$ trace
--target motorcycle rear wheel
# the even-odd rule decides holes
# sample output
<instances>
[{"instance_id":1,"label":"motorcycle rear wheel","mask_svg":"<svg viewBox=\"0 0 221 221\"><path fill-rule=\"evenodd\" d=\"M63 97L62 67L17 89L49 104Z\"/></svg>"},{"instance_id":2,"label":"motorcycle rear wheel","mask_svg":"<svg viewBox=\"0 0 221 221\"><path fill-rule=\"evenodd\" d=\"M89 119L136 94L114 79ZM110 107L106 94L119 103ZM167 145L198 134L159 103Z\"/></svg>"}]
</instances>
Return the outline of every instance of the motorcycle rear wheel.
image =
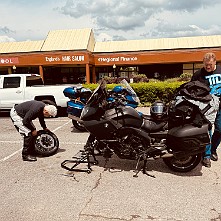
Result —
<instances>
[{"instance_id":1,"label":"motorcycle rear wheel","mask_svg":"<svg viewBox=\"0 0 221 221\"><path fill-rule=\"evenodd\" d=\"M86 132L86 130L83 124L82 125L79 121L73 120L72 119L72 123L74 127L78 130L82 132Z\"/></svg>"},{"instance_id":2,"label":"motorcycle rear wheel","mask_svg":"<svg viewBox=\"0 0 221 221\"><path fill-rule=\"evenodd\" d=\"M36 153L44 157L47 157L53 155L58 151L59 145L59 141L57 137L54 133L50 131L41 130L37 132L39 133L38 134L35 138L34 143L34 148Z\"/></svg>"},{"instance_id":3,"label":"motorcycle rear wheel","mask_svg":"<svg viewBox=\"0 0 221 221\"><path fill-rule=\"evenodd\" d=\"M188 172L194 169L200 162L202 158L202 154L201 153L186 157L179 159L174 158L176 157L163 158L164 163L172 170L176 172Z\"/></svg>"}]
</instances>

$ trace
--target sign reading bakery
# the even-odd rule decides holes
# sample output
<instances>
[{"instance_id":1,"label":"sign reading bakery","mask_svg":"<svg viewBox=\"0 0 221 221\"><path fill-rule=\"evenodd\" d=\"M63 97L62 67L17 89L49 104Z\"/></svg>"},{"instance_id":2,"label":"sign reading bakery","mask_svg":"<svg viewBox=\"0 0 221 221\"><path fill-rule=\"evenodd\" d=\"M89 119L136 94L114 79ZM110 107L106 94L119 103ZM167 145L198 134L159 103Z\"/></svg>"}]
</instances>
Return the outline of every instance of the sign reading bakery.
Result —
<instances>
[{"instance_id":1,"label":"sign reading bakery","mask_svg":"<svg viewBox=\"0 0 221 221\"><path fill-rule=\"evenodd\" d=\"M121 63L131 63L136 62L138 61L138 57L136 56L102 56L102 57L100 56L96 58L98 64L99 63L103 63L101 64L107 63L105 64L112 63L116 63L114 64Z\"/></svg>"},{"instance_id":2,"label":"sign reading bakery","mask_svg":"<svg viewBox=\"0 0 221 221\"><path fill-rule=\"evenodd\" d=\"M0 64L7 65L14 64L18 64L19 62L18 57L14 57L10 58L4 57L5 58L0 58Z\"/></svg>"}]
</instances>

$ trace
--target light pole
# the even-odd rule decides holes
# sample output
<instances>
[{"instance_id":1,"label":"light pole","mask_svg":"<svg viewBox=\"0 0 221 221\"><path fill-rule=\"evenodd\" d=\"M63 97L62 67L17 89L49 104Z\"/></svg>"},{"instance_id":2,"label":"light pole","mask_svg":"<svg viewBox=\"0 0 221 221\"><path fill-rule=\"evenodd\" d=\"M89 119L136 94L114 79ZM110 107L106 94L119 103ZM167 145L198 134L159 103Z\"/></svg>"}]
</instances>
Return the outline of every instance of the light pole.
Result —
<instances>
[{"instance_id":1,"label":"light pole","mask_svg":"<svg viewBox=\"0 0 221 221\"><path fill-rule=\"evenodd\" d=\"M113 76L115 79L115 74L116 66L114 63L113 68Z\"/></svg>"}]
</instances>

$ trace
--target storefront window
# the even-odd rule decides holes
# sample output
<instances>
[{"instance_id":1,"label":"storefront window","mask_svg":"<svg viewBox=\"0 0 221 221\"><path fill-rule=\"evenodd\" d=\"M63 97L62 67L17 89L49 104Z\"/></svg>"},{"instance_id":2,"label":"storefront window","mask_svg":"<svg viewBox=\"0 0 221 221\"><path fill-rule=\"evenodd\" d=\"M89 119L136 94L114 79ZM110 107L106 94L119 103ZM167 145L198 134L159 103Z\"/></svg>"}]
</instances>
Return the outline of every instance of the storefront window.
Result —
<instances>
[{"instance_id":1,"label":"storefront window","mask_svg":"<svg viewBox=\"0 0 221 221\"><path fill-rule=\"evenodd\" d=\"M72 84L83 83L85 82L86 72L86 68L84 67L44 67L44 76L45 84Z\"/></svg>"},{"instance_id":2,"label":"storefront window","mask_svg":"<svg viewBox=\"0 0 221 221\"><path fill-rule=\"evenodd\" d=\"M183 64L183 73L188 73L192 74L195 73L195 72L203 67L203 63L202 62L200 63L189 63Z\"/></svg>"}]
</instances>

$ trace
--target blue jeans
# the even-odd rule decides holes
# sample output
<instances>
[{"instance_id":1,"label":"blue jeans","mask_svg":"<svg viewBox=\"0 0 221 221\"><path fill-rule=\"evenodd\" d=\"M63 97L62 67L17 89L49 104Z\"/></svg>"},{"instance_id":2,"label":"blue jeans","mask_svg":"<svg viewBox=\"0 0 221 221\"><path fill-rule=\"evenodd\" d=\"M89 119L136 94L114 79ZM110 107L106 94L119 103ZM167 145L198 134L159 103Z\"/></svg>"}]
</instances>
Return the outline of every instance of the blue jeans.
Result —
<instances>
[{"instance_id":1,"label":"blue jeans","mask_svg":"<svg viewBox=\"0 0 221 221\"><path fill-rule=\"evenodd\" d=\"M221 141L221 109L219 109L217 113L214 125L215 126L213 135L212 136L211 147L211 151L212 153L216 152L217 148L219 145Z\"/></svg>"},{"instance_id":2,"label":"blue jeans","mask_svg":"<svg viewBox=\"0 0 221 221\"><path fill-rule=\"evenodd\" d=\"M203 155L203 158L210 158L211 154L211 145L212 147L211 143L207 145L206 146L205 151ZM210 139L212 136L212 130L209 131Z\"/></svg>"}]
</instances>

